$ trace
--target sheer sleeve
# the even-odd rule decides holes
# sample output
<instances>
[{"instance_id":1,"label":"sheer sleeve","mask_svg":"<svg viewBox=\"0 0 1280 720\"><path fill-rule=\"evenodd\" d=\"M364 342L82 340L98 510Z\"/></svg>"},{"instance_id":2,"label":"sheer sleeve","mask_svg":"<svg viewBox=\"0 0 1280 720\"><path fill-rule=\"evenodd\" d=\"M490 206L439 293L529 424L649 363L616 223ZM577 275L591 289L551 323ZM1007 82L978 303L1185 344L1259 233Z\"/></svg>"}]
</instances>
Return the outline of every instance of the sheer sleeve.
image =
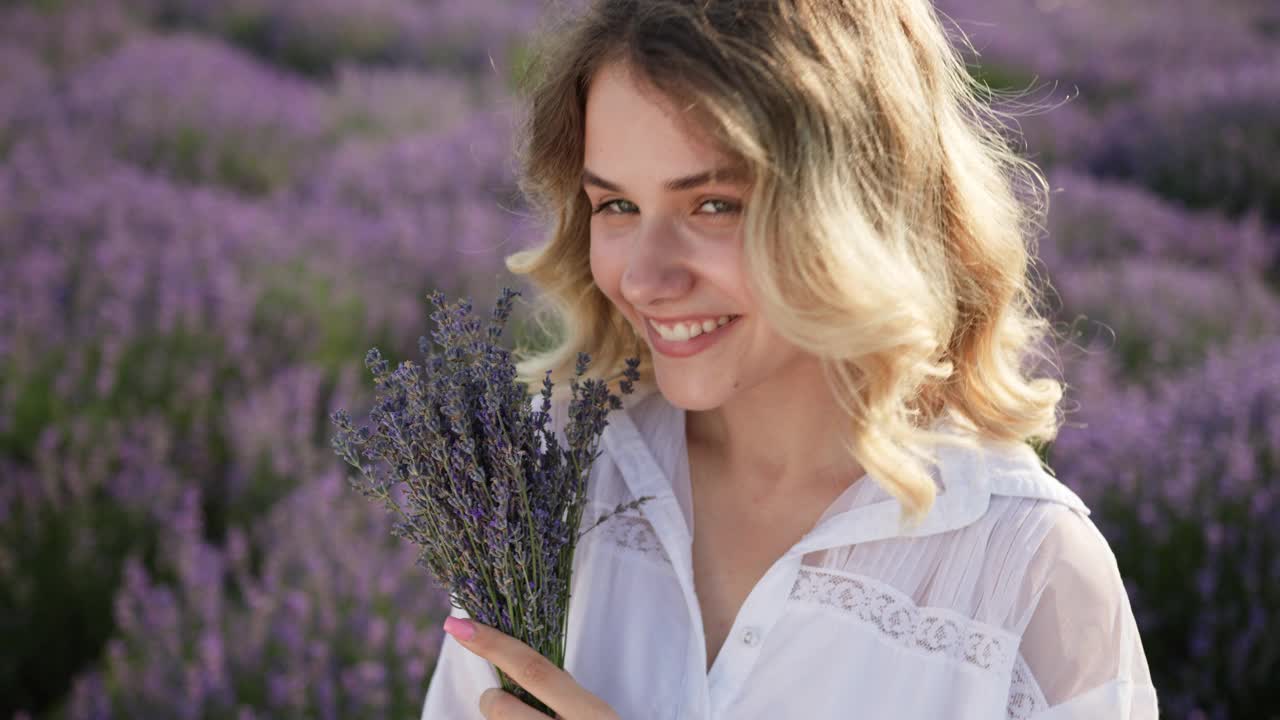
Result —
<instances>
[{"instance_id":1,"label":"sheer sleeve","mask_svg":"<svg viewBox=\"0 0 1280 720\"><path fill-rule=\"evenodd\" d=\"M421 720L484 720L479 708L479 696L488 688L501 686L496 671L488 661L462 647L454 638L445 634L436 665L428 685ZM454 607L450 614L455 617L466 618L470 616L463 610Z\"/></svg>"},{"instance_id":2,"label":"sheer sleeve","mask_svg":"<svg viewBox=\"0 0 1280 720\"><path fill-rule=\"evenodd\" d=\"M1044 704L1029 716L1032 720L1157 720L1157 701L1140 635L1115 558L1106 539L1086 515L1064 507L1030 562L1022 594L1031 598L1023 605L1025 626L1019 652L1031 677L1021 679L1035 686Z\"/></svg>"}]
</instances>

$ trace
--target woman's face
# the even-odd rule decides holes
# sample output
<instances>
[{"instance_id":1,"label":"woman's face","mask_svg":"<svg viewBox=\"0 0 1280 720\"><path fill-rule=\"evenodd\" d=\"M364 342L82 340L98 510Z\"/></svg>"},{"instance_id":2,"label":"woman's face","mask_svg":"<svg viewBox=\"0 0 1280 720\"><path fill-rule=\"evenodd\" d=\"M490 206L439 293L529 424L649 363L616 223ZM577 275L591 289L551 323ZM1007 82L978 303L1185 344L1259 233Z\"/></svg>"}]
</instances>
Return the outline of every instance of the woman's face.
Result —
<instances>
[{"instance_id":1,"label":"woman's face","mask_svg":"<svg viewBox=\"0 0 1280 720\"><path fill-rule=\"evenodd\" d=\"M590 225L590 262L594 281L653 350L653 369L659 389L671 403L689 410L717 409L735 394L760 383L800 357L797 349L786 343L756 315L756 305L744 272L742 246L742 207L750 187L748 179L723 174L708 182L692 181L668 188L670 182L730 166L729 157L680 125L678 110L663 98L633 83L622 64L605 65L593 78L586 105L583 186L594 210ZM656 319L671 325L697 320L704 333L687 341L664 341L649 320ZM719 318L741 316L721 328Z\"/></svg>"}]
</instances>

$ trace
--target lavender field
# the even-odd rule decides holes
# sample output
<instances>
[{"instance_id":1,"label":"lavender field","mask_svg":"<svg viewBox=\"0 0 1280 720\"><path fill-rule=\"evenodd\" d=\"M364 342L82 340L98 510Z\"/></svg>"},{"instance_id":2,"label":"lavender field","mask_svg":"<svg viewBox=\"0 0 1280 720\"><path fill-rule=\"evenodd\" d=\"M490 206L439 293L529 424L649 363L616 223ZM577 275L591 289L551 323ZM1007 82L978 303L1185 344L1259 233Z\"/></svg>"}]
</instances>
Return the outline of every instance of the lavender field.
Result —
<instances>
[{"instance_id":1,"label":"lavender field","mask_svg":"<svg viewBox=\"0 0 1280 720\"><path fill-rule=\"evenodd\" d=\"M427 327L427 291L492 299L504 284L532 294L502 268L502 257L540 239L515 185L512 131L520 110L514 91L527 39L546 14L541 0L11 0L0 2L0 718L410 718L418 716L449 605L380 509L347 487L347 469L329 446L332 410L366 411L374 398L363 355L373 345L394 358L412 358ZM1067 426L1044 452L1059 477L1083 497L1120 560L1166 718L1280 718L1280 252L1280 5L1271 0L943 0L937 7L970 37L972 72L991 85L1019 146L1044 169L1054 191L1036 268L1055 290L1048 310L1071 341L1053 372L1068 383Z\"/></svg>"}]
</instances>

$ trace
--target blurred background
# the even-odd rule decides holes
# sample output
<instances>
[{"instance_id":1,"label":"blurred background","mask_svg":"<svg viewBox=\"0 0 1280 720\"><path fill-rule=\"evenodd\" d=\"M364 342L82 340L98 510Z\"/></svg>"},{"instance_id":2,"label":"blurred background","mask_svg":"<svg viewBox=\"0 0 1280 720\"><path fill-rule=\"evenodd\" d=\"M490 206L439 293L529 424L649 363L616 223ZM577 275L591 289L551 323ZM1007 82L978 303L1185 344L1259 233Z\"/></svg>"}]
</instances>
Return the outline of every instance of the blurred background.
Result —
<instances>
[{"instance_id":1,"label":"blurred background","mask_svg":"<svg viewBox=\"0 0 1280 720\"><path fill-rule=\"evenodd\" d=\"M486 310L503 285L524 291L504 342L526 337L520 309L532 292L504 270L501 257L540 239L513 182L514 85L544 0L0 0L0 718L417 718L449 606L405 542L390 536L387 513L346 486L347 469L329 446L333 409L364 415L373 399L363 353L375 345L394 361L417 357L417 338L428 330L426 292L470 295ZM1280 4L1270 0L944 0L937 7L972 39L971 72L1002 93L1020 149L1043 167L1054 190L1037 268L1055 290L1046 311L1074 343L1061 356L1069 422L1045 453L1060 479L1083 497L1120 561L1166 718L1280 718Z\"/></svg>"}]
</instances>

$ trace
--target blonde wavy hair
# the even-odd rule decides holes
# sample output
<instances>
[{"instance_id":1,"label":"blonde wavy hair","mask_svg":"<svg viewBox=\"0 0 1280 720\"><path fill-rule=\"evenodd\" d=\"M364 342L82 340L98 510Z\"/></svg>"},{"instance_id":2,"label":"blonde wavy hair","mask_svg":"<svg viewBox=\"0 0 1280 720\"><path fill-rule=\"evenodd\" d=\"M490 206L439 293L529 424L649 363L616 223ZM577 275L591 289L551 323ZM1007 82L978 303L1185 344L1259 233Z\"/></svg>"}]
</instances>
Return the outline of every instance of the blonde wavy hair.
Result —
<instances>
[{"instance_id":1,"label":"blonde wavy hair","mask_svg":"<svg viewBox=\"0 0 1280 720\"><path fill-rule=\"evenodd\" d=\"M1028 272L1034 239L1048 206L1047 183L1037 167L1014 152L983 92L994 92L969 76L928 0L599 0L557 15L536 37L520 93L527 110L518 132L519 187L550 228L543 244L507 256L505 266L540 290L532 318L553 342L549 348L516 347L518 379L537 392L548 373L562 399L581 351L592 356L587 377L605 380L615 393L627 357L640 357L641 384L653 385L649 347L593 281L589 263L590 202L582 186L585 102L593 72L616 59L677 104L731 157L746 163L753 179L742 222L747 271L768 322L793 344L819 358L827 380L850 421L848 451L903 507L903 520L915 524L926 516L937 494L930 472L934 443L977 447L980 436L1001 442L1047 442L1056 437L1063 386L1052 378L1029 378L1028 360L1046 357L1040 344L1051 326L1037 311ZM964 428L962 434L936 430L939 419Z\"/></svg>"}]
</instances>

